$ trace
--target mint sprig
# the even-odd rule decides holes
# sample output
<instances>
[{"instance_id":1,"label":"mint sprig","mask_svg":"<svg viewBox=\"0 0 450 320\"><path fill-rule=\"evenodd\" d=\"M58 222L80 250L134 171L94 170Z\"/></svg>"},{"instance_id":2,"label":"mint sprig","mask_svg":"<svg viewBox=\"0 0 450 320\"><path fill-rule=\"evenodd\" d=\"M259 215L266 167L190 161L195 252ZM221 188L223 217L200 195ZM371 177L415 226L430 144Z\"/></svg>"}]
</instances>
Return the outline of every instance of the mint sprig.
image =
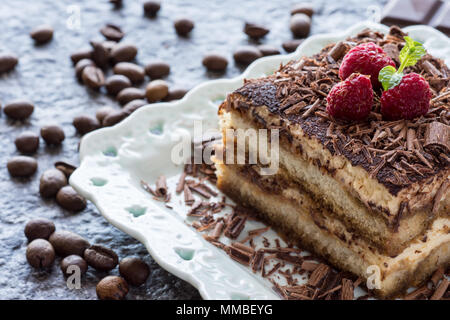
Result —
<instances>
[{"instance_id":1,"label":"mint sprig","mask_svg":"<svg viewBox=\"0 0 450 320\"><path fill-rule=\"evenodd\" d=\"M407 67L415 65L426 53L426 49L424 48L422 43L415 41L409 36L404 36L405 42L406 42L399 55L400 62L401 64L398 70L391 66L387 66L380 70L379 74L378 79L382 85L384 90L388 90L396 86L401 82L403 75L403 70Z\"/></svg>"}]
</instances>

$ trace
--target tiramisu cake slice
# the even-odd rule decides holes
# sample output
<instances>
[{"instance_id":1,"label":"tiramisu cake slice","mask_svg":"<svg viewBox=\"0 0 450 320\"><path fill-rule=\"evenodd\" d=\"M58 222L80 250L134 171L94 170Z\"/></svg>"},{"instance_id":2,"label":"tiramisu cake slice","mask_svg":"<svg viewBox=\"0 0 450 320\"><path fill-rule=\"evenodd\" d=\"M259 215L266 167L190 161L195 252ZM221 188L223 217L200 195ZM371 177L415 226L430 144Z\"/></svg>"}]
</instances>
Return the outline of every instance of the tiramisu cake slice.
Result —
<instances>
[{"instance_id":1,"label":"tiramisu cake slice","mask_svg":"<svg viewBox=\"0 0 450 320\"><path fill-rule=\"evenodd\" d=\"M387 35L367 30L345 41L326 46L318 55L290 62L268 77L246 81L242 87L229 95L219 110L224 140L222 145L227 146L227 129L279 129L279 170L273 175L261 175L261 164L228 164L224 161L217 161L218 186L235 200L258 210L262 217L280 228L291 237L339 267L367 280L375 266L380 272L381 285L376 291L380 296L387 297L422 281L440 266L448 266L450 262L450 125L450 71L443 61L426 54L422 46L408 37L398 27L393 27ZM258 147L254 144L247 144L248 153Z\"/></svg>"}]
</instances>

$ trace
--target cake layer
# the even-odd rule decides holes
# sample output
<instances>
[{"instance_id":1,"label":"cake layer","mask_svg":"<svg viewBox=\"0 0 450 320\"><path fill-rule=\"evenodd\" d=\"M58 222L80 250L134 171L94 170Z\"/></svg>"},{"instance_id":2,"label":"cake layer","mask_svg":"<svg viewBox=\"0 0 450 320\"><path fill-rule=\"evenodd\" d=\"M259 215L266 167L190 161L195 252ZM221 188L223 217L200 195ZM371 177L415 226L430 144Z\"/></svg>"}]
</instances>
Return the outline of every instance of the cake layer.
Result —
<instances>
[{"instance_id":1,"label":"cake layer","mask_svg":"<svg viewBox=\"0 0 450 320\"><path fill-rule=\"evenodd\" d=\"M354 236L341 221L337 219L326 208L322 208L306 193L298 189L285 188L281 194L275 194L266 190L246 173L245 165L225 165L217 163L218 187L236 201L244 205L257 209L262 218L279 228L292 239L298 239L303 247L313 251L324 258L337 267L366 279L372 274L369 267L376 268L380 271L380 287L374 291L381 297L389 297L404 290L411 285L417 285L424 280L440 266L448 266L450 259L450 223L448 218L437 218L423 237L412 242L400 254L393 258L378 252L362 239Z\"/></svg>"},{"instance_id":2,"label":"cake layer","mask_svg":"<svg viewBox=\"0 0 450 320\"><path fill-rule=\"evenodd\" d=\"M354 217L364 210L364 215L380 216L377 221L385 221L386 227L395 232L408 217L417 215L409 236L402 241L415 237L421 230L413 228L421 224L426 227L437 215L438 207L444 214L449 212L441 202L448 203L448 179L450 172L450 125L449 69L442 60L426 55L413 67L409 67L406 72L419 72L430 84L433 96L430 110L426 116L412 121L383 121L380 111L380 91L374 91L374 110L366 121L349 123L331 119L326 110L326 97L331 88L341 80L338 75L340 62L347 51L355 45L369 41L377 44L395 57L404 44L403 35L398 29L386 36L377 32L367 31L340 43L327 45L319 54L309 58L304 57L297 61L291 61L272 75L264 78L247 80L242 87L229 95L220 112L235 111L241 117L259 128L280 128L284 150L294 155L290 159L286 156L284 165L291 175L311 184L310 189L325 200L336 211L353 210ZM313 176L306 175L313 169L304 171L307 162L331 178L314 184ZM348 195L355 197L353 203L347 203ZM327 194L331 187L341 189ZM411 227L404 222L405 230Z\"/></svg>"},{"instance_id":3,"label":"cake layer","mask_svg":"<svg viewBox=\"0 0 450 320\"><path fill-rule=\"evenodd\" d=\"M297 148L292 147L292 142L282 138L280 142L279 159L279 169L275 177L268 177L272 181L278 181L279 185L306 190L317 202L324 203L343 223L357 235L364 238L374 246L387 255L394 256L403 250L411 240L423 234L431 224L437 215L433 214L433 197L436 197L436 191L420 194L427 206L410 207L410 214L406 214L397 220L386 219L383 215L375 214L370 206L363 202L344 181L342 177L359 181L359 183L364 184L364 171L354 169L351 176L344 168L331 170L327 167L318 165L315 159L319 158L323 161L324 156L308 157L306 152L299 153ZM229 128L236 129L257 129L261 127L258 123L248 116L231 109L228 113L222 109L220 113L221 121L221 126L224 131ZM438 197L440 199L436 211L443 215L449 215L444 204L448 198L448 187L444 186L443 195ZM248 149L253 150L257 145L247 144ZM301 149L306 150L310 146L303 145ZM227 136L223 131L224 140Z\"/></svg>"}]
</instances>

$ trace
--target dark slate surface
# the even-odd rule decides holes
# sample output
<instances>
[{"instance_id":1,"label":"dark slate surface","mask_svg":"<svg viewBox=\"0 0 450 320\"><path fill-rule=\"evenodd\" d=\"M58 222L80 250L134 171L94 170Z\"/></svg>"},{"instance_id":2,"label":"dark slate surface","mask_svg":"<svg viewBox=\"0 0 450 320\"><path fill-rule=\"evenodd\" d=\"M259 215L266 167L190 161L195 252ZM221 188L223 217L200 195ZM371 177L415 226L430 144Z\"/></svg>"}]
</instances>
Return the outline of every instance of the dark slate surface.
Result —
<instances>
[{"instance_id":1,"label":"dark slate surface","mask_svg":"<svg viewBox=\"0 0 450 320\"><path fill-rule=\"evenodd\" d=\"M128 299L200 299L196 289L160 268L147 253L144 246L107 223L91 203L82 213L72 214L61 209L52 200L44 201L38 195L38 183L40 174L58 160L66 160L78 164L77 146L79 138L71 124L73 117L84 113L94 115L97 108L104 105L119 106L104 94L90 91L76 82L69 55L78 48L87 47L89 39L103 39L97 30L109 21L119 24L127 34L123 41L135 42L139 48L137 63L144 64L148 59L156 57L166 60L172 65L172 71L168 79L170 85L188 88L219 75L206 73L201 64L202 55L209 50L223 51L230 59L228 70L222 77L234 77L242 71L232 63L232 51L239 45L250 43L242 30L244 21L253 21L265 24L272 30L263 42L280 47L282 42L291 38L288 26L290 6L297 1L184 0L163 2L158 18L150 19L143 17L142 1L125 1L123 9L115 10L107 0L94 1L42 0L16 0L0 2L0 50L11 51L19 56L20 61L15 71L0 77L0 104L19 98L27 98L35 103L36 109L31 118L24 123L9 121L3 113L0 118L0 293L0 299L96 299L95 284L105 275L90 270L82 282L82 290L69 290L59 269L59 259L50 271L36 271L28 265L25 258L26 240L23 234L24 225L30 218L45 217L54 220L58 229L67 229L81 234L93 243L104 244L114 249L121 258L133 255L143 258L151 265L151 276L144 286L131 289ZM67 137L61 148L47 148L42 141L39 151L35 156L39 163L39 172L27 180L11 179L6 169L6 161L12 156L17 154L13 141L18 134L25 130L39 131L40 126L48 123L56 123L63 126ZM317 11L313 19L312 34L343 29L368 17L367 7L374 4L383 5L387 0L373 1L369 0L329 1L314 1ZM36 48L28 35L32 27L49 22L55 29L55 36L51 43ZM195 20L196 26L189 39L179 39L172 28L172 21L178 16L186 16ZM81 26L79 30L70 30L67 25L71 10L76 10L81 9Z\"/></svg>"}]
</instances>

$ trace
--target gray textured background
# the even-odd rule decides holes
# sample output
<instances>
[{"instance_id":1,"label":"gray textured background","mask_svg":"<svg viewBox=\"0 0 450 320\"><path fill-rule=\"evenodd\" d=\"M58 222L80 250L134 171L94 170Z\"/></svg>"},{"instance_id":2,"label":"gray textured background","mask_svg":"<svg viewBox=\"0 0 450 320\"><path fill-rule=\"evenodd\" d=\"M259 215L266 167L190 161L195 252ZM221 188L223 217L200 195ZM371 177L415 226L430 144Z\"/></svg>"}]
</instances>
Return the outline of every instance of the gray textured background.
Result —
<instances>
[{"instance_id":1,"label":"gray textured background","mask_svg":"<svg viewBox=\"0 0 450 320\"><path fill-rule=\"evenodd\" d=\"M14 72L0 76L0 104L19 98L26 98L35 102L36 110L26 123L11 122L2 113L0 122L0 299L96 299L95 285L105 274L90 270L82 280L82 290L69 290L66 286L57 260L50 272L36 271L27 264L25 254L27 242L23 232L24 225L30 218L45 217L54 221L58 229L67 229L81 234L92 243L104 244L115 250L121 258L132 255L136 255L146 260L152 269L148 282L139 288L131 288L128 299L200 299L196 289L161 269L152 259L141 244L107 223L91 203L83 212L72 214L61 209L51 200L45 201L40 198L38 191L39 175L56 161L63 159L78 165L77 145L80 140L71 124L74 116L82 114L94 115L97 108L104 105L119 106L105 94L90 91L76 81L69 56L75 50L87 46L90 39L103 39L98 30L107 22L117 23L127 33L123 41L134 42L139 48L137 63L144 64L151 58L157 57L165 60L171 64L172 70L168 80L171 86L191 88L195 85L219 76L205 72L201 64L203 54L210 50L221 51L231 59L227 72L221 76L229 78L237 75L242 71L232 62L232 51L239 45L250 43L242 31L244 21L253 21L265 24L271 31L262 42L281 47L281 43L292 38L288 27L290 6L300 1L269 1L213 0L163 1L161 10L156 20L143 17L142 0L124 0L124 8L117 10L106 0L91 1L43 0L1 0L0 5L0 50L11 51L19 56L20 61ZM38 131L41 126L48 123L56 123L64 127L66 138L61 148L47 148L42 141L39 151L35 156L39 163L39 171L30 179L11 179L6 168L7 159L17 154L14 144L15 137L24 130ZM367 7L373 5L382 6L387 1L353 0L349 1L319 0L314 2L316 13L313 19L312 34L344 29L368 17ZM36 47L29 36L31 28L44 23L50 23L55 29L54 40L48 44ZM179 39L172 28L172 21L179 16L187 16L195 21L195 27L189 39ZM66 23L69 16L69 5L78 5L81 10L81 28L77 30L68 30Z\"/></svg>"}]
</instances>

